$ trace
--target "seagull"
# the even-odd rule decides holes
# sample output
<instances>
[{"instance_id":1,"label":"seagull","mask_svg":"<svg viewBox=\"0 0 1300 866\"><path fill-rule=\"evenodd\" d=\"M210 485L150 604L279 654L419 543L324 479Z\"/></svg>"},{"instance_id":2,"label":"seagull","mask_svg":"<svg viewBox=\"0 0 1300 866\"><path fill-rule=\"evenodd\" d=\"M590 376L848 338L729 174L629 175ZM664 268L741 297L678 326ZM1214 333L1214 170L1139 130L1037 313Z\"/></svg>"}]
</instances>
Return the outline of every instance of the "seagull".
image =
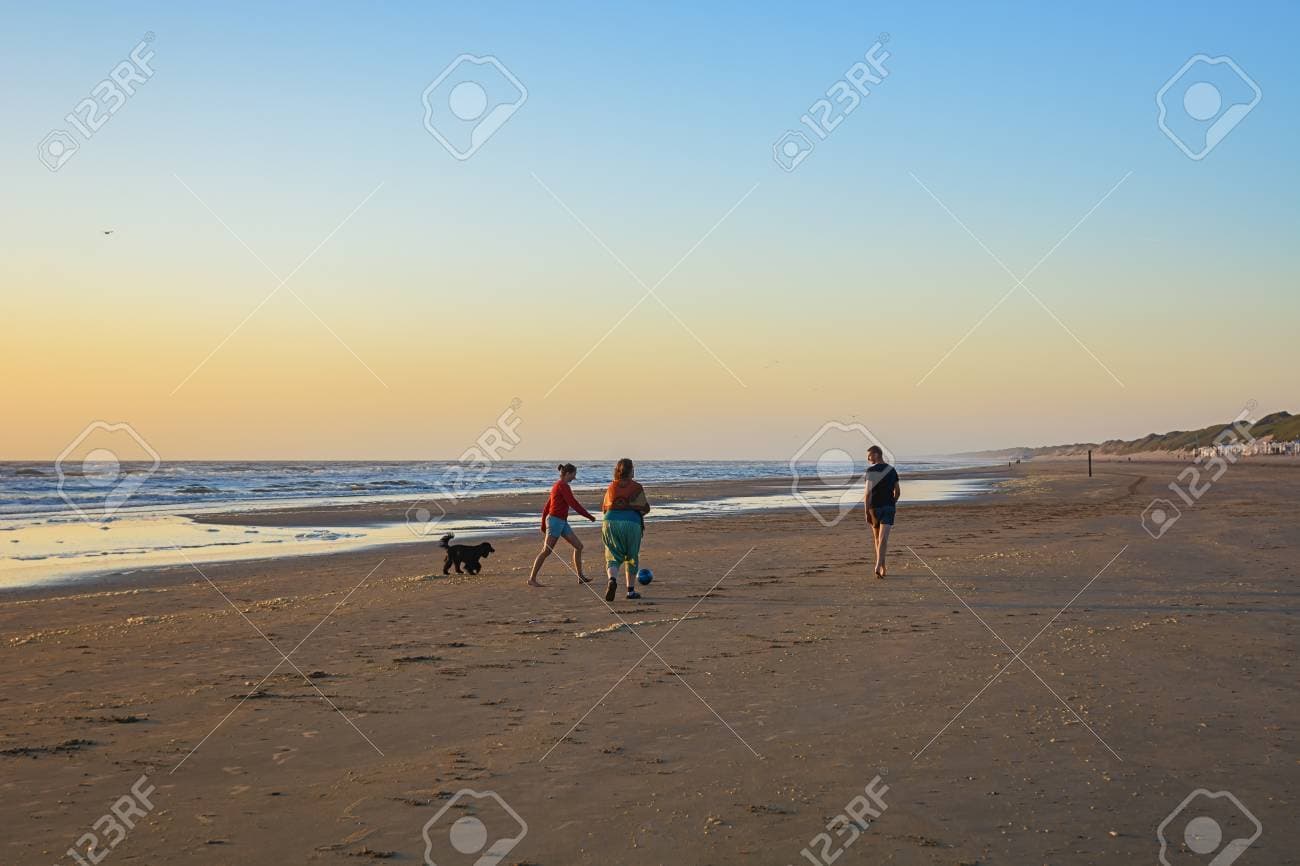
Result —
<instances>
[{"instance_id":1,"label":"seagull","mask_svg":"<svg viewBox=\"0 0 1300 866\"><path fill-rule=\"evenodd\" d=\"M102 232L105 236L113 234L115 230L103 230Z\"/></svg>"}]
</instances>

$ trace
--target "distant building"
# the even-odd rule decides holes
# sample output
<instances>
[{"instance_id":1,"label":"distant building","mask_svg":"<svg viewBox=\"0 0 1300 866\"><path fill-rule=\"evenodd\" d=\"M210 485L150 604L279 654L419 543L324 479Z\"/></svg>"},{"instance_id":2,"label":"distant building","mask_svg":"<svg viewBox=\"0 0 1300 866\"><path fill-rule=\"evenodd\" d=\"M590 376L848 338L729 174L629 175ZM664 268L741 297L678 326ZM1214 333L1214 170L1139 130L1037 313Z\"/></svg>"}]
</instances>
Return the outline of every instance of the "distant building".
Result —
<instances>
[{"instance_id":1,"label":"distant building","mask_svg":"<svg viewBox=\"0 0 1300 866\"><path fill-rule=\"evenodd\" d=\"M1234 441L1216 445L1202 446L1193 450L1195 456L1205 458L1217 456L1233 459L1250 456L1264 456L1273 455L1300 456L1300 439L1288 441L1277 441L1271 435L1250 441Z\"/></svg>"}]
</instances>

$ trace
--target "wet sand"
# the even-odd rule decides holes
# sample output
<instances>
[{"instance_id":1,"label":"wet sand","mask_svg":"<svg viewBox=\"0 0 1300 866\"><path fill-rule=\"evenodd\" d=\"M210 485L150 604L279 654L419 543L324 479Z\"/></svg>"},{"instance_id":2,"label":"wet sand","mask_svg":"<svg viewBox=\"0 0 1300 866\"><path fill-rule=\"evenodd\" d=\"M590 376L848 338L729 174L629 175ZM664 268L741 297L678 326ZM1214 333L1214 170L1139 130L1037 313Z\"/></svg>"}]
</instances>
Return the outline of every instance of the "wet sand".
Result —
<instances>
[{"instance_id":1,"label":"wet sand","mask_svg":"<svg viewBox=\"0 0 1300 866\"><path fill-rule=\"evenodd\" d=\"M1295 671L1300 487L1293 472L1246 463L1234 467L1157 540L1144 531L1138 517L1179 471L1179 464L1102 464L1090 480L1077 462L1020 464L999 492L968 501L900 508L888 580L876 581L860 513L828 529L800 510L649 524L643 555L658 576L641 602L605 602L552 560L541 592L522 588L537 537L503 537L481 575L444 577L433 543L333 555L166 570L134 589L3 597L0 621L7 665L0 714L2 864L75 863L65 853L145 773L153 806L109 853L110 863L423 863L422 828L464 788L498 793L527 824L527 833L502 863L799 864L816 837L878 773L888 787L885 810L836 863L948 864L1157 863L1156 827L1195 788L1232 791L1265 828L1239 863L1286 863L1300 845L1293 818L1297 787ZM459 799L431 831L445 849L450 822L475 810ZM506 813L478 810L493 839L512 831ZM589 572L600 573L595 534L587 530Z\"/></svg>"}]
</instances>

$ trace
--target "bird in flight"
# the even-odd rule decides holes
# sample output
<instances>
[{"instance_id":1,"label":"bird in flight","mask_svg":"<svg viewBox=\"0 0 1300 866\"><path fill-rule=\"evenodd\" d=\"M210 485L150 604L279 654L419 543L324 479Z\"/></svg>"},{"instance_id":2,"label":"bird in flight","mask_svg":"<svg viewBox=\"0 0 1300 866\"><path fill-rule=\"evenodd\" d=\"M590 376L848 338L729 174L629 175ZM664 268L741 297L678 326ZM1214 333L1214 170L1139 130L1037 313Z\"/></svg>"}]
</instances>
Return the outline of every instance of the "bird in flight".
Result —
<instances>
[{"instance_id":1,"label":"bird in flight","mask_svg":"<svg viewBox=\"0 0 1300 866\"><path fill-rule=\"evenodd\" d=\"M103 230L102 233L107 236L113 234L115 230Z\"/></svg>"}]
</instances>

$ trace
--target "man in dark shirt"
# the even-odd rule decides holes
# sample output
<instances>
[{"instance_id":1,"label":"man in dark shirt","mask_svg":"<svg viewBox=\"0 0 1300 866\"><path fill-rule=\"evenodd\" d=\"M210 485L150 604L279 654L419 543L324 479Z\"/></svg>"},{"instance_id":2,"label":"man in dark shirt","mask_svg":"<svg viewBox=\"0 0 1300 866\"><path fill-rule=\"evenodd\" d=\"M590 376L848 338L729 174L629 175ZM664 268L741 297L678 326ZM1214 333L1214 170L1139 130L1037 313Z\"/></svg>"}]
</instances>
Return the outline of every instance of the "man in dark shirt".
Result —
<instances>
[{"instance_id":1,"label":"man in dark shirt","mask_svg":"<svg viewBox=\"0 0 1300 866\"><path fill-rule=\"evenodd\" d=\"M871 529L876 555L875 576L882 579L887 575L885 565L888 537L895 520L896 505L901 493L898 476L894 467L884 462L882 449L874 444L868 449L867 458L869 464L866 474L866 488L864 500L867 522Z\"/></svg>"}]
</instances>

